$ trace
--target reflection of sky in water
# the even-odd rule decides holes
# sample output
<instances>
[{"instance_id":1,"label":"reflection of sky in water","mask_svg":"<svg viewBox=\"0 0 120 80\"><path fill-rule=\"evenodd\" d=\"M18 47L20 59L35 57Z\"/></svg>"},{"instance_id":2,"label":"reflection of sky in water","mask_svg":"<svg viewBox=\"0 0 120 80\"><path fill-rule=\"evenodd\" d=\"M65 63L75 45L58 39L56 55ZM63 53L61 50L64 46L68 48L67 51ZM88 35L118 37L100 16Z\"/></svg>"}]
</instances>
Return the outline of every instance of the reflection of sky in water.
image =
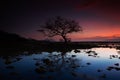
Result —
<instances>
[{"instance_id":1,"label":"reflection of sky in water","mask_svg":"<svg viewBox=\"0 0 120 80\"><path fill-rule=\"evenodd\" d=\"M82 59L82 62L85 66L85 63L89 62L92 64L90 66L83 68L85 69L78 70L80 73L81 71L85 73L87 72L88 76L90 73L91 76L95 76L96 75L97 76L103 73L103 74L107 74L107 76L106 80L116 80L120 79L119 75L120 73L120 71L114 71L116 70L108 71L106 70L108 66L116 66L113 64L118 63L119 63L120 59L116 58L114 58L110 59L110 55L118 55L119 56L116 50L117 49L111 48L112 49L108 48L94 48L90 50L97 52L95 53L98 53L98 57L95 58L91 56L89 57L85 55L87 54L80 54L82 53L78 54L77 58L78 57L80 59ZM97 71L99 69L103 71L99 73ZM84 53L85 53L83 49L82 51Z\"/></svg>"},{"instance_id":2,"label":"reflection of sky in water","mask_svg":"<svg viewBox=\"0 0 120 80\"><path fill-rule=\"evenodd\" d=\"M80 49L81 52L79 53L75 53L74 50L69 53L69 51L66 55L67 57L71 57L73 55L77 55L77 56L72 58L77 59L77 64L81 67L78 67L74 69L65 68L65 66L61 69L61 71L49 73L48 71L45 75L50 75L55 77L54 80L59 80L64 79L75 80L120 80L120 75L119 77L120 71L117 71L114 69L110 71L109 71L106 69L110 66L116 66L113 64L118 63L120 63L120 59L116 58L114 58L110 59L110 55L118 55L119 58L119 56L116 49L112 48L94 48L90 49ZM21 56L22 58L21 60L7 65L5 63L4 65L4 60L0 58L0 76L2 76L0 80L8 80L12 79L16 80L39 80L50 79L48 78L41 78L40 75L42 75L35 72L36 64L35 66L36 60L33 59L43 59L48 56L58 54L57 52L50 53L50 54L46 52L42 52L42 54L34 54L26 56ZM88 56L87 51L94 51L98 54L97 57L92 56ZM11 65L15 67L14 69L7 69L6 66L11 66ZM19 74L17 75L10 75L11 72L16 72ZM70 74L73 70L77 75L76 77L76 75L72 75ZM103 78L101 79L100 76L104 75L105 73L106 78ZM64 65L67 65L66 62ZM100 70L100 72L97 71ZM43 73L42 76L44 76ZM58 66L60 65L55 65ZM88 63L90 64L87 64ZM88 77L85 77L86 76Z\"/></svg>"}]
</instances>

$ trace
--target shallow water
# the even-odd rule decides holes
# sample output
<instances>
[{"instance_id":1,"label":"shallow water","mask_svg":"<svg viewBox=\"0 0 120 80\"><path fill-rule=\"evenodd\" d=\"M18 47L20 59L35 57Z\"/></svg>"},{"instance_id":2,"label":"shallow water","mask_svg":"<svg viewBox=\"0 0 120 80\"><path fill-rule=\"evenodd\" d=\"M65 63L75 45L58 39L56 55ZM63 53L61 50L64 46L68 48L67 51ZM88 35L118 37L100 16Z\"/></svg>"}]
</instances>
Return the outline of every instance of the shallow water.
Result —
<instances>
[{"instance_id":1,"label":"shallow water","mask_svg":"<svg viewBox=\"0 0 120 80\"><path fill-rule=\"evenodd\" d=\"M117 50L114 48L93 48L91 49L80 49L74 50L67 52L53 52L51 53L47 52L43 52L39 54L34 53L30 55L21 55L14 57L0 58L0 80L49 80L47 79L56 80L120 80L120 55L119 50Z\"/></svg>"}]
</instances>

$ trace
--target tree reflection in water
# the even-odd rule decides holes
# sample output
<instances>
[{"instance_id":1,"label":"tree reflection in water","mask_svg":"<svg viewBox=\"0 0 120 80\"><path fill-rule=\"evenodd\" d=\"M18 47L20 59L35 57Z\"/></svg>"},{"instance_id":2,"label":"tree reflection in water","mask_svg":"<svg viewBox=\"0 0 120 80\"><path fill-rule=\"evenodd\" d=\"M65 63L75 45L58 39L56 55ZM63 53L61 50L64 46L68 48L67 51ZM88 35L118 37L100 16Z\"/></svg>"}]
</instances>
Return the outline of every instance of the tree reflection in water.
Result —
<instances>
[{"instance_id":1,"label":"tree reflection in water","mask_svg":"<svg viewBox=\"0 0 120 80\"><path fill-rule=\"evenodd\" d=\"M21 77L22 78L17 80L20 80L22 79L29 80L37 79L36 80L42 79L40 80L46 80L50 79L57 80L65 79L74 80L108 80L112 77L116 79L114 76L114 75L118 75L117 73L119 73L120 69L119 57L120 57L118 53L116 52L119 50L106 48L101 48L83 49L75 49L67 48L63 47L63 48L60 49L60 48L56 50L57 49L47 49L39 52L30 51L32 52L25 52L24 54L17 56L10 56L2 57L1 61L2 67L4 70L1 69L2 72L4 72L4 73L0 73L0 77L1 79L1 75L4 80L9 78L5 77L5 75L6 75L10 77L10 79L17 78ZM2 61L4 61L4 64L2 64ZM109 74L110 73L115 74L113 75ZM104 57L104 54L108 54L106 55ZM108 62L112 61L111 62L111 63ZM97 63L100 62L102 63ZM25 72L25 77L24 75ZM29 76L32 75L34 76ZM108 75L112 75L110 76ZM92 73L94 74L91 74Z\"/></svg>"},{"instance_id":2,"label":"tree reflection in water","mask_svg":"<svg viewBox=\"0 0 120 80\"><path fill-rule=\"evenodd\" d=\"M59 76L63 74L64 74L65 71L69 72L71 75L75 76L75 69L78 67L80 67L80 62L79 64L80 60L79 62L78 59L77 60L76 55L72 55L66 54L72 51L68 49L62 49L61 51L56 53L57 52L51 53L50 53L43 59L36 59L36 64L35 65L37 66L35 70L37 73L43 74L47 75L45 74L51 72L56 73L57 76Z\"/></svg>"}]
</instances>

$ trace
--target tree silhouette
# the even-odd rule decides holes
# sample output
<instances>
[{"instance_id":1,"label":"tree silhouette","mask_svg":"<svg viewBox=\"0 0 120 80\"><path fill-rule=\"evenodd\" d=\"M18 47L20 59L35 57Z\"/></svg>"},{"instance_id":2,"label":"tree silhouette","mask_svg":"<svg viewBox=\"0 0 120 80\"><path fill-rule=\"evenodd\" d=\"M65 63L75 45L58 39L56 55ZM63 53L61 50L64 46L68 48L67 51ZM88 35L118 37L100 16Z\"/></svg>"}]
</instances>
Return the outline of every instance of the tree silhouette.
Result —
<instances>
[{"instance_id":1,"label":"tree silhouette","mask_svg":"<svg viewBox=\"0 0 120 80\"><path fill-rule=\"evenodd\" d=\"M52 37L57 36L61 36L65 43L67 43L70 39L66 36L71 33L76 32L82 31L82 27L78 25L80 24L79 23L73 20L64 18L59 16L56 17L52 19L49 19L44 25L40 26L40 29L38 31L45 34L45 36Z\"/></svg>"}]
</instances>

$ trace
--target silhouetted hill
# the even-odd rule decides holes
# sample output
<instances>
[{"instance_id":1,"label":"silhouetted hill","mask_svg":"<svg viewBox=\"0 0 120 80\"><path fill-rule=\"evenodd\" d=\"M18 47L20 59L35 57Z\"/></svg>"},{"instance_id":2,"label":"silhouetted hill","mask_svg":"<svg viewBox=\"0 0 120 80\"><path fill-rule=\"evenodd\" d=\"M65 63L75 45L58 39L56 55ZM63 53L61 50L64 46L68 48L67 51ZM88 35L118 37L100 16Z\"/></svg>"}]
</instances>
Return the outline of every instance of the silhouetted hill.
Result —
<instances>
[{"instance_id":1,"label":"silhouetted hill","mask_svg":"<svg viewBox=\"0 0 120 80\"><path fill-rule=\"evenodd\" d=\"M10 33L2 31L0 31L0 53L2 56L2 53L8 54L12 54L13 52L17 53L15 52L23 51L27 51L32 50L38 48L39 49L45 47L43 46L48 47L48 44L51 42L47 41L43 41L45 40L38 41L33 39L27 39L18 35L14 33Z\"/></svg>"},{"instance_id":2,"label":"silhouetted hill","mask_svg":"<svg viewBox=\"0 0 120 80\"><path fill-rule=\"evenodd\" d=\"M22 43L20 42L26 42L28 40L16 34L12 33L4 32L5 31L0 31L0 42L4 42L8 43L15 42L13 43L18 42Z\"/></svg>"},{"instance_id":3,"label":"silhouetted hill","mask_svg":"<svg viewBox=\"0 0 120 80\"><path fill-rule=\"evenodd\" d=\"M4 32L5 31L0 31L0 43L6 45L4 44L8 45L9 44L14 45L15 43L19 44L24 43L26 43L28 40L16 34L12 33Z\"/></svg>"},{"instance_id":4,"label":"silhouetted hill","mask_svg":"<svg viewBox=\"0 0 120 80\"><path fill-rule=\"evenodd\" d=\"M31 44L30 43L34 40L30 40L22 37L16 34L12 33L4 32L5 31L0 31L0 52L9 52L23 50L24 48L24 51L27 47L27 49L32 46L30 46Z\"/></svg>"}]
</instances>

